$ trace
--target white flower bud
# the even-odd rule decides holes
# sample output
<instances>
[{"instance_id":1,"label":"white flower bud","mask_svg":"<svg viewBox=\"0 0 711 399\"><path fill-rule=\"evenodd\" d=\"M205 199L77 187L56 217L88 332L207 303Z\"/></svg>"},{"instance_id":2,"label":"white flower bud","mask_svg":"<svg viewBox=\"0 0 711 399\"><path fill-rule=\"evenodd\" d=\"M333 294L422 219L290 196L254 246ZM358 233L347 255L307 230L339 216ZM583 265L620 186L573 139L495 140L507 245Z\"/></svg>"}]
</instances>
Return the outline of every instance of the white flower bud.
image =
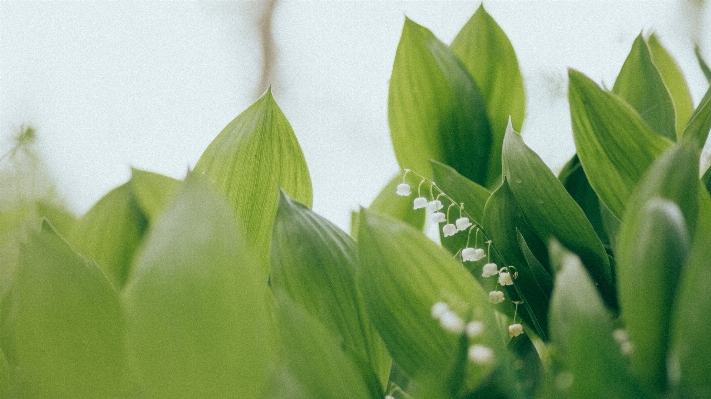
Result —
<instances>
[{"instance_id":1,"label":"white flower bud","mask_svg":"<svg viewBox=\"0 0 711 399\"><path fill-rule=\"evenodd\" d=\"M493 276L499 273L498 266L494 263L488 263L483 266L482 277L485 277L484 278Z\"/></svg>"},{"instance_id":2,"label":"white flower bud","mask_svg":"<svg viewBox=\"0 0 711 399\"><path fill-rule=\"evenodd\" d=\"M463 320L452 310L447 310L440 318L440 323L443 328L448 331L453 333L460 334L464 329L465 325Z\"/></svg>"},{"instance_id":3,"label":"white flower bud","mask_svg":"<svg viewBox=\"0 0 711 399\"><path fill-rule=\"evenodd\" d=\"M471 262L477 261L485 257L485 253L483 249L479 248L472 248L468 247L463 249L461 253L463 261L473 261Z\"/></svg>"},{"instance_id":4,"label":"white flower bud","mask_svg":"<svg viewBox=\"0 0 711 399\"><path fill-rule=\"evenodd\" d=\"M498 282L501 286L513 285L513 283L510 272L504 271L500 271L499 275Z\"/></svg>"},{"instance_id":5,"label":"white flower bud","mask_svg":"<svg viewBox=\"0 0 711 399\"><path fill-rule=\"evenodd\" d=\"M490 363L493 360L494 356L493 350L483 345L477 344L469 347L468 352L468 356L471 361L477 364L482 365Z\"/></svg>"},{"instance_id":6,"label":"white flower bud","mask_svg":"<svg viewBox=\"0 0 711 399\"><path fill-rule=\"evenodd\" d=\"M443 228L443 233L445 237L454 236L452 235L456 234L458 230L454 224L448 223L450 224L446 224Z\"/></svg>"},{"instance_id":7,"label":"white flower bud","mask_svg":"<svg viewBox=\"0 0 711 399\"><path fill-rule=\"evenodd\" d=\"M440 319L444 313L448 311L449 310L449 306L444 302L437 302L432 306L431 311L432 317L436 319Z\"/></svg>"},{"instance_id":8,"label":"white flower bud","mask_svg":"<svg viewBox=\"0 0 711 399\"><path fill-rule=\"evenodd\" d=\"M484 330L484 326L483 322L479 321L472 321L466 324L466 331L467 335L469 338L473 338L482 334Z\"/></svg>"},{"instance_id":9,"label":"white flower bud","mask_svg":"<svg viewBox=\"0 0 711 399\"><path fill-rule=\"evenodd\" d=\"M413 209L415 210L427 207L428 202L426 198L424 197L418 197L414 200L414 204Z\"/></svg>"},{"instance_id":10,"label":"white flower bud","mask_svg":"<svg viewBox=\"0 0 711 399\"><path fill-rule=\"evenodd\" d=\"M516 323L509 326L508 328L510 336L511 337L516 337L522 334L523 332L523 328L521 324L520 323Z\"/></svg>"},{"instance_id":11,"label":"white flower bud","mask_svg":"<svg viewBox=\"0 0 711 399\"><path fill-rule=\"evenodd\" d=\"M501 291L491 291L489 294L489 302L493 304L498 304L504 301L504 293Z\"/></svg>"},{"instance_id":12,"label":"white flower bud","mask_svg":"<svg viewBox=\"0 0 711 399\"><path fill-rule=\"evenodd\" d=\"M434 212L436 213L432 213L430 217L432 222L435 223L441 223L446 221L446 218L444 213L440 212Z\"/></svg>"},{"instance_id":13,"label":"white flower bud","mask_svg":"<svg viewBox=\"0 0 711 399\"><path fill-rule=\"evenodd\" d=\"M400 183L397 187L396 191L397 195L402 196L407 196L411 195L411 189L408 183Z\"/></svg>"},{"instance_id":14,"label":"white flower bud","mask_svg":"<svg viewBox=\"0 0 711 399\"><path fill-rule=\"evenodd\" d=\"M467 217L461 217L456 220L456 226L459 231L463 231L470 227L472 224Z\"/></svg>"},{"instance_id":15,"label":"white flower bud","mask_svg":"<svg viewBox=\"0 0 711 399\"><path fill-rule=\"evenodd\" d=\"M427 207L430 212L436 212L443 208L441 201L437 200L432 200L434 201L429 201Z\"/></svg>"}]
</instances>

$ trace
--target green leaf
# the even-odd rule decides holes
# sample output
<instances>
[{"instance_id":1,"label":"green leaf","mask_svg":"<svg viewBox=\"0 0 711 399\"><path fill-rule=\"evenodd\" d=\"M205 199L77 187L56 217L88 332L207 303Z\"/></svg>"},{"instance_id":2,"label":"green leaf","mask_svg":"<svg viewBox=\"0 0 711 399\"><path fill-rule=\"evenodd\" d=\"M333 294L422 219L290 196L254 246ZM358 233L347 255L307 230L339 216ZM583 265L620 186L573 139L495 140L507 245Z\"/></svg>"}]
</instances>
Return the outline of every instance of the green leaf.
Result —
<instances>
[{"instance_id":1,"label":"green leaf","mask_svg":"<svg viewBox=\"0 0 711 399\"><path fill-rule=\"evenodd\" d=\"M545 380L545 371L539 355L529 335L527 334L522 334L511 339L506 347L515 355L516 374L523 390L527 397L531 398L536 397L535 394Z\"/></svg>"},{"instance_id":2,"label":"green leaf","mask_svg":"<svg viewBox=\"0 0 711 399\"><path fill-rule=\"evenodd\" d=\"M397 185L403 182L401 173L391 179L370 205L369 209L394 217L407 223L419 230L423 230L425 219L425 209L413 210L413 196L404 197L396 194ZM421 181L412 174L407 174L406 181L413 189L418 186Z\"/></svg>"},{"instance_id":3,"label":"green leaf","mask_svg":"<svg viewBox=\"0 0 711 399\"><path fill-rule=\"evenodd\" d=\"M148 224L147 220L133 194L131 181L112 190L101 199L83 216L75 223L70 240L79 253L96 261L115 287L119 290L123 287L130 271L131 263Z\"/></svg>"},{"instance_id":4,"label":"green leaf","mask_svg":"<svg viewBox=\"0 0 711 399\"><path fill-rule=\"evenodd\" d=\"M626 363L614 338L612 318L605 307L594 284L577 256L565 250L554 241L551 245L551 258L556 264L557 273L550 311L550 332L552 342L565 370L557 375L558 394L576 398L597 398L604 392L605 397L618 398L642 398L646 396L626 370Z\"/></svg>"},{"instance_id":5,"label":"green leaf","mask_svg":"<svg viewBox=\"0 0 711 399\"><path fill-rule=\"evenodd\" d=\"M207 184L194 179L188 179L173 201L149 230L145 243L134 264L134 270L122 295L128 330L127 340L137 372L148 397L160 398L229 397L255 397L262 388L265 381L270 357L269 346L270 331L268 327L264 296L266 288L260 271L264 269L250 251L239 229L229 203L222 197L211 191Z\"/></svg>"},{"instance_id":6,"label":"green leaf","mask_svg":"<svg viewBox=\"0 0 711 399\"><path fill-rule=\"evenodd\" d=\"M671 95L653 61L649 48L640 34L635 41L613 87L612 93L618 95L633 107L650 127L658 134L673 140L677 139L675 113Z\"/></svg>"},{"instance_id":7,"label":"green leaf","mask_svg":"<svg viewBox=\"0 0 711 399\"><path fill-rule=\"evenodd\" d=\"M501 160L501 147L509 116L516 129L520 131L524 119L525 107L525 94L523 80L513 46L504 32L495 21L485 10L482 4L460 31L450 46L470 74L480 91L486 105L486 110L491 126L492 137L491 160L489 164L487 187L496 187L500 182Z\"/></svg>"},{"instance_id":8,"label":"green leaf","mask_svg":"<svg viewBox=\"0 0 711 399\"><path fill-rule=\"evenodd\" d=\"M245 233L249 245L262 259L263 267L269 267L267 261L273 222L276 212L278 200L278 191L280 187L292 197L310 207L312 203L312 193L311 182L307 166L301 149L291 126L274 99L270 88L264 95L227 125L208 147L198 161L192 174L205 175L208 179L219 191L227 196L237 216L237 220ZM264 277L268 274L265 268Z\"/></svg>"},{"instance_id":9,"label":"green leaf","mask_svg":"<svg viewBox=\"0 0 711 399\"><path fill-rule=\"evenodd\" d=\"M701 51L697 43L694 47L694 52L700 67L704 75L709 82L711 82L711 70L701 54Z\"/></svg>"},{"instance_id":10,"label":"green leaf","mask_svg":"<svg viewBox=\"0 0 711 399\"><path fill-rule=\"evenodd\" d=\"M681 70L673 58L662 45L656 34L652 33L647 40L652 60L658 71L670 95L673 102L676 119L675 127L677 133L676 137L680 137L694 108L692 99L685 79Z\"/></svg>"},{"instance_id":11,"label":"green leaf","mask_svg":"<svg viewBox=\"0 0 711 399\"><path fill-rule=\"evenodd\" d=\"M401 222L365 209L361 213L358 244L360 262L357 276L358 286L364 298L368 315L383 339L394 361L410 378L430 391L448 392L452 386L460 386L462 391L467 391L478 385L506 356L499 329L488 301L487 293L475 282L471 275L444 250L419 232ZM461 352L460 334L451 333L443 329L431 313L432 305L443 300L464 320L479 320L485 324L484 333L470 342L488 346L493 352L495 357L489 365L477 365L470 362L459 379L451 380L448 373Z\"/></svg>"},{"instance_id":12,"label":"green leaf","mask_svg":"<svg viewBox=\"0 0 711 399\"><path fill-rule=\"evenodd\" d=\"M19 397L38 398L101 397L115 397L124 387L126 372L124 361L124 326L117 294L106 277L93 262L89 262L74 252L45 220L40 232L33 234L22 244L17 274L8 298L4 299L0 327L3 350L13 370L12 374Z\"/></svg>"},{"instance_id":13,"label":"green leaf","mask_svg":"<svg viewBox=\"0 0 711 399\"><path fill-rule=\"evenodd\" d=\"M657 156L670 146L669 140L654 134L637 113L619 97L601 90L596 84L579 72L571 69L569 73L569 98L574 139L579 158L591 185L600 198L617 218L621 218L626 204L633 188Z\"/></svg>"},{"instance_id":14,"label":"green leaf","mask_svg":"<svg viewBox=\"0 0 711 399\"><path fill-rule=\"evenodd\" d=\"M694 141L699 149L703 148L709 135L709 131L711 128L711 88L709 88L691 117L683 133L683 137Z\"/></svg>"},{"instance_id":15,"label":"green leaf","mask_svg":"<svg viewBox=\"0 0 711 399\"><path fill-rule=\"evenodd\" d=\"M150 222L155 222L162 211L170 202L180 185L181 181L166 176L155 173L132 168L131 184L134 195L142 211Z\"/></svg>"},{"instance_id":16,"label":"green leaf","mask_svg":"<svg viewBox=\"0 0 711 399\"><path fill-rule=\"evenodd\" d=\"M486 205L483 225L488 239L492 241L492 260L500 266L514 266L519 275L514 281L515 285L506 287L507 298L523 301L523 309L519 314L528 325L532 326L541 339L547 340L547 323L549 296L544 292L533 274L519 245L518 234L523 235L527 244L531 246L534 253L540 252L546 248L526 220L506 180L503 184L493 193ZM508 301L498 305L496 309L506 314L513 315L513 308ZM496 279L491 278L489 283L496 286ZM481 272L474 275L480 276Z\"/></svg>"},{"instance_id":17,"label":"green leaf","mask_svg":"<svg viewBox=\"0 0 711 399\"><path fill-rule=\"evenodd\" d=\"M483 98L476 85L451 49L439 40L427 29L406 18L396 54L389 88L388 107L388 116L394 150L401 167L411 169L424 176L430 176L429 158L449 165L474 182L485 184L489 179L487 175L491 161L492 135Z\"/></svg>"},{"instance_id":18,"label":"green leaf","mask_svg":"<svg viewBox=\"0 0 711 399\"><path fill-rule=\"evenodd\" d=\"M668 356L669 383L679 392L679 397L704 398L711 396L711 382L708 377L711 372L711 365L708 360L711 356L711 335L704 333L708 327L708 319L704 316L711 312L711 292L708 288L711 284L711 270L708 266L711 256L711 200L706 192L702 192L699 198L699 208L696 227L694 231L692 249L679 281L672 315L670 350Z\"/></svg>"},{"instance_id":19,"label":"green leaf","mask_svg":"<svg viewBox=\"0 0 711 399\"><path fill-rule=\"evenodd\" d=\"M282 191L275 221L271 253L271 286L274 291L282 291L292 300L320 322L343 343L346 353L358 360L359 364L367 365L368 372L379 377L383 388L387 383L391 361L383 343L367 317L362 296L356 287L355 275L357 264L357 249L353 240L334 225L288 197Z\"/></svg>"},{"instance_id":20,"label":"green leaf","mask_svg":"<svg viewBox=\"0 0 711 399\"><path fill-rule=\"evenodd\" d=\"M433 180L441 190L460 204L464 204L464 209L473 221L479 222L483 219L484 209L487 201L491 194L489 190L478 184L473 182L460 174L453 168L437 161L431 160L431 166L433 173Z\"/></svg>"},{"instance_id":21,"label":"green leaf","mask_svg":"<svg viewBox=\"0 0 711 399\"><path fill-rule=\"evenodd\" d=\"M531 251L523 236L518 230L517 233L517 237L519 246L523 254L527 264L537 284L549 299L553 289L553 279L550 273L540 262Z\"/></svg>"},{"instance_id":22,"label":"green leaf","mask_svg":"<svg viewBox=\"0 0 711 399\"><path fill-rule=\"evenodd\" d=\"M520 135L509 125L504 139L503 150L503 173L518 204L528 222L542 240L547 242L551 238L555 238L582 258L606 303L614 308L616 303L614 281L605 250L594 229L579 206L567 192L562 184L548 168L538 155L525 145Z\"/></svg>"},{"instance_id":23,"label":"green leaf","mask_svg":"<svg viewBox=\"0 0 711 399\"><path fill-rule=\"evenodd\" d=\"M280 357L289 379L270 386L269 398L294 397L293 391L297 391L303 398L336 398L340 397L357 398L383 398L384 393L373 373L370 379L365 377L359 364L342 349L341 340L333 335L331 329L321 323L315 315L301 308L288 297L276 296L279 305L277 313L281 343Z\"/></svg>"}]
</instances>

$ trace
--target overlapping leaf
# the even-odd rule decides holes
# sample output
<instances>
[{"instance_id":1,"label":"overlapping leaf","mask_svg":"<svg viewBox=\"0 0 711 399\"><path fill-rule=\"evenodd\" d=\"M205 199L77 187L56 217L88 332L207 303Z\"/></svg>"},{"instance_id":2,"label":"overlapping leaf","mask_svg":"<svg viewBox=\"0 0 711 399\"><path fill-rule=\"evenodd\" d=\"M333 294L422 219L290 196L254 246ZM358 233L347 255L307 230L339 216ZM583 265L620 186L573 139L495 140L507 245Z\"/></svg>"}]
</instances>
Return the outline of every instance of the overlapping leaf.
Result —
<instances>
[{"instance_id":1,"label":"overlapping leaf","mask_svg":"<svg viewBox=\"0 0 711 399\"><path fill-rule=\"evenodd\" d=\"M703 148L707 140L711 126L711 88L709 88L692 115L683 132L683 137L694 141L699 149Z\"/></svg>"},{"instance_id":2,"label":"overlapping leaf","mask_svg":"<svg viewBox=\"0 0 711 399\"><path fill-rule=\"evenodd\" d=\"M171 201L180 184L180 181L166 176L155 173L132 168L131 183L134 195L142 211L150 222L155 222L162 211Z\"/></svg>"},{"instance_id":3,"label":"overlapping leaf","mask_svg":"<svg viewBox=\"0 0 711 399\"><path fill-rule=\"evenodd\" d=\"M399 164L404 168L409 168L425 176L430 176L429 158L449 165L471 180L480 184L487 183L492 146L492 136L484 100L476 85L453 51L434 36L432 32L410 20L406 19L396 54L389 88L388 107L388 116L394 150Z\"/></svg>"},{"instance_id":4,"label":"overlapping leaf","mask_svg":"<svg viewBox=\"0 0 711 399\"><path fill-rule=\"evenodd\" d=\"M525 96L523 79L513 47L505 33L481 5L457 35L450 46L470 74L480 91L486 105L487 115L491 124L492 144L487 180L484 185L491 188L495 187L500 183L501 163L501 147L509 116L515 128L520 131L524 119L525 107Z\"/></svg>"}]
</instances>

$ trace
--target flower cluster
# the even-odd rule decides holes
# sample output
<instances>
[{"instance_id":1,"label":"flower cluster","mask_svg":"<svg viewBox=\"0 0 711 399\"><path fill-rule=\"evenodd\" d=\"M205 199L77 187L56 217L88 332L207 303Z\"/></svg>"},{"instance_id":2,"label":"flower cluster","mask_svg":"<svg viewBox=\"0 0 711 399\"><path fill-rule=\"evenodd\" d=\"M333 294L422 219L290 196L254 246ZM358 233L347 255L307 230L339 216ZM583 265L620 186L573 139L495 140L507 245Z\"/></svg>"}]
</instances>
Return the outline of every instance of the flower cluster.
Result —
<instances>
[{"instance_id":1,"label":"flower cluster","mask_svg":"<svg viewBox=\"0 0 711 399\"><path fill-rule=\"evenodd\" d=\"M485 327L483 322L476 320L466 322L445 302L436 302L431 309L432 317L438 320L443 329L454 334L460 334L465 333L469 339L473 339L479 337L484 333ZM494 353L492 349L482 344L471 344L468 349L468 356L471 361L482 366L489 363L494 359Z\"/></svg>"}]
</instances>

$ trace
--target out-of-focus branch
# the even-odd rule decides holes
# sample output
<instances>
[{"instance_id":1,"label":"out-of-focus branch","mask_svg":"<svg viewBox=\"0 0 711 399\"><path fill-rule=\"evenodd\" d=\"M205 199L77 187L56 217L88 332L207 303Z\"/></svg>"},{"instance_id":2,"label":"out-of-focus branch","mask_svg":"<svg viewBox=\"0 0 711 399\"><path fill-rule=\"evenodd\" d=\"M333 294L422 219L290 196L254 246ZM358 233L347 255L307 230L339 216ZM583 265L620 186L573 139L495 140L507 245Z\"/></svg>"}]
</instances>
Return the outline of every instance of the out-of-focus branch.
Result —
<instances>
[{"instance_id":1,"label":"out-of-focus branch","mask_svg":"<svg viewBox=\"0 0 711 399\"><path fill-rule=\"evenodd\" d=\"M275 71L276 57L277 59L275 44L272 29L273 16L277 5L278 0L264 0L264 4L259 18L257 22L257 26L261 43L262 55L262 64L260 81L256 91L257 96L262 95L269 85L275 85L277 80Z\"/></svg>"}]
</instances>

